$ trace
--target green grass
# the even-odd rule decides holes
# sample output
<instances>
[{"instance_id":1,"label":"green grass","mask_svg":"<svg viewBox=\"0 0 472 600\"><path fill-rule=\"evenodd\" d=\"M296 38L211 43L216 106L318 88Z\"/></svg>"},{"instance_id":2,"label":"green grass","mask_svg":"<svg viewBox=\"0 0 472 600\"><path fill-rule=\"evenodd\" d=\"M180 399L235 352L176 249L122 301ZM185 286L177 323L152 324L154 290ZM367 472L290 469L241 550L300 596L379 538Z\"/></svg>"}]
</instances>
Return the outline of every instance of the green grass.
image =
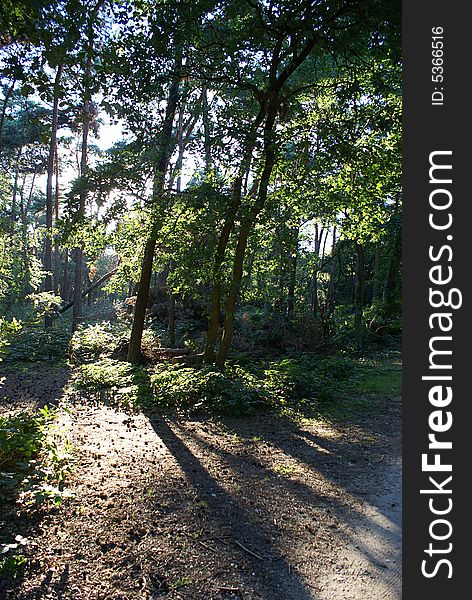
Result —
<instances>
[{"instance_id":1,"label":"green grass","mask_svg":"<svg viewBox=\"0 0 472 600\"><path fill-rule=\"evenodd\" d=\"M400 361L384 361L380 362L370 361L370 363L362 367L360 379L355 389L363 394L375 394L385 396L397 396L401 394L402 382L402 370Z\"/></svg>"}]
</instances>

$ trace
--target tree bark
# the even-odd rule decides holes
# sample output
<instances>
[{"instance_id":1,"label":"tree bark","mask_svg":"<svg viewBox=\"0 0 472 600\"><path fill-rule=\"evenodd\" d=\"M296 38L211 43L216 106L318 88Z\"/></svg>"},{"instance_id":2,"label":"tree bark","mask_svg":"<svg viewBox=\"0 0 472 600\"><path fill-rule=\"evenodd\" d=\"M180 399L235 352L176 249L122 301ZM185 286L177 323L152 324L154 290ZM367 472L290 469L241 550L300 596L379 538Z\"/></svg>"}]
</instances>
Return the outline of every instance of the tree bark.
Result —
<instances>
[{"instance_id":1,"label":"tree bark","mask_svg":"<svg viewBox=\"0 0 472 600\"><path fill-rule=\"evenodd\" d=\"M53 278L54 294L59 296L59 285L60 263L60 259L59 246L58 241L56 236L54 247L54 280ZM59 218L59 174L58 151L58 147L56 139L55 156L55 168L56 180L55 185L55 206L54 215L56 226Z\"/></svg>"},{"instance_id":2,"label":"tree bark","mask_svg":"<svg viewBox=\"0 0 472 600\"><path fill-rule=\"evenodd\" d=\"M16 82L16 78L14 78L11 85L8 90L3 101L2 111L0 117L0 149L3 142L3 129L5 117L9 99L14 89Z\"/></svg>"},{"instance_id":3,"label":"tree bark","mask_svg":"<svg viewBox=\"0 0 472 600\"><path fill-rule=\"evenodd\" d=\"M216 359L216 364L219 369L223 369L230 349L234 330L234 319L236 303L239 292L243 271L244 258L249 236L253 226L260 212L263 208L267 197L270 178L276 159L276 152L274 136L274 129L278 106L278 92L272 89L267 95L267 116L264 128L264 165L259 184L259 188L256 201L246 218L243 218L240 229L233 264L233 275L225 309L224 327L220 345Z\"/></svg>"},{"instance_id":4,"label":"tree bark","mask_svg":"<svg viewBox=\"0 0 472 600\"><path fill-rule=\"evenodd\" d=\"M265 107L261 106L260 110L253 123L239 172L234 184L232 198L220 235L217 247L213 261L212 278L210 318L204 354L204 360L205 364L213 364L216 358L215 353L215 346L217 339L220 319L221 301L221 283L222 275L221 271L225 256L227 246L237 213L241 203L242 195L242 187L244 176L250 165L255 144L258 130L264 119L265 115Z\"/></svg>"},{"instance_id":5,"label":"tree bark","mask_svg":"<svg viewBox=\"0 0 472 600\"><path fill-rule=\"evenodd\" d=\"M45 291L49 292L53 291L52 263L52 236L53 214L53 188L52 184L53 180L57 145L58 114L59 102L59 87L62 74L63 66L59 65L57 69L54 84L54 93L50 144L49 151L47 169L46 198L46 238L45 243L44 266L46 272L45 283ZM48 327L53 323L50 314L45 314L45 326Z\"/></svg>"},{"instance_id":6,"label":"tree bark","mask_svg":"<svg viewBox=\"0 0 472 600\"><path fill-rule=\"evenodd\" d=\"M93 30L95 19L101 6L103 5L105 0L99 0L94 7L90 16L88 27L88 38L87 55L84 73L84 85L83 124L80 169L80 175L85 176L88 166L88 140L90 125L90 114L91 92L90 87L92 62L94 47L94 32ZM73 312L72 332L76 330L82 318L82 284L83 278L82 274L83 264L83 247L76 247L75 253L74 303ZM80 221L84 216L87 197L87 192L83 189L80 193L80 201L78 215Z\"/></svg>"},{"instance_id":7,"label":"tree bark","mask_svg":"<svg viewBox=\"0 0 472 600\"><path fill-rule=\"evenodd\" d=\"M175 346L175 296L171 291L169 297L168 303L169 301L168 318L168 337L170 346Z\"/></svg>"},{"instance_id":8,"label":"tree bark","mask_svg":"<svg viewBox=\"0 0 472 600\"><path fill-rule=\"evenodd\" d=\"M396 295L399 285L401 257L401 236L397 230L394 237L392 253L389 263L383 291L383 296L382 300L383 306L383 317L385 321L389 321L395 316L396 310Z\"/></svg>"},{"instance_id":9,"label":"tree bark","mask_svg":"<svg viewBox=\"0 0 472 600\"><path fill-rule=\"evenodd\" d=\"M153 225L150 238L146 242L137 296L127 359L132 363L138 363L141 358L141 344L150 285L156 241L160 226L160 220L156 219ZM153 201L156 205L160 201L165 184L165 178L172 152L172 128L178 101L179 91L180 71L182 63L181 53L177 50L175 76L170 87L165 116L161 132L158 157L155 169L153 189Z\"/></svg>"},{"instance_id":10,"label":"tree bark","mask_svg":"<svg viewBox=\"0 0 472 600\"><path fill-rule=\"evenodd\" d=\"M365 262L364 249L362 245L356 242L355 246L356 250L356 273L354 298L355 300L355 340L357 349L362 351L363 347L364 336L363 311L364 303L365 281Z\"/></svg>"},{"instance_id":11,"label":"tree bark","mask_svg":"<svg viewBox=\"0 0 472 600\"><path fill-rule=\"evenodd\" d=\"M66 246L64 256L64 266L63 277L62 281L63 281L61 288L61 297L65 302L69 297L70 285L68 272L69 258L69 250Z\"/></svg>"},{"instance_id":12,"label":"tree bark","mask_svg":"<svg viewBox=\"0 0 472 600\"><path fill-rule=\"evenodd\" d=\"M11 242L13 245L13 236L15 228L16 214L16 208L18 188L18 184L21 158L23 147L20 147L18 150L16 163L14 183L13 186L12 195L11 216L10 229L11 237Z\"/></svg>"},{"instance_id":13,"label":"tree bark","mask_svg":"<svg viewBox=\"0 0 472 600\"><path fill-rule=\"evenodd\" d=\"M293 315L295 304L295 297L296 277L297 273L298 253L298 248L299 226L294 231L294 247L292 250L289 263L289 283L288 288L287 311L287 315L289 316Z\"/></svg>"}]
</instances>

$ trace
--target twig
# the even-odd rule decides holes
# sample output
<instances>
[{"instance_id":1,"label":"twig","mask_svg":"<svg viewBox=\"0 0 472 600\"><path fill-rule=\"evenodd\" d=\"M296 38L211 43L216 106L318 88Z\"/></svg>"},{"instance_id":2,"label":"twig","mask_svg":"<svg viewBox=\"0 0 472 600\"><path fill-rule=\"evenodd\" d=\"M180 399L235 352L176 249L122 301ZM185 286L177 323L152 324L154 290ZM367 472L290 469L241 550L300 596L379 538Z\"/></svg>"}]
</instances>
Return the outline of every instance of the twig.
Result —
<instances>
[{"instance_id":1,"label":"twig","mask_svg":"<svg viewBox=\"0 0 472 600\"><path fill-rule=\"evenodd\" d=\"M216 553L216 550L202 541L199 541L199 544L206 548L212 552Z\"/></svg>"},{"instance_id":2,"label":"twig","mask_svg":"<svg viewBox=\"0 0 472 600\"><path fill-rule=\"evenodd\" d=\"M220 591L235 592L239 592L241 591L240 588L225 586L219 586L218 589Z\"/></svg>"},{"instance_id":3,"label":"twig","mask_svg":"<svg viewBox=\"0 0 472 600\"><path fill-rule=\"evenodd\" d=\"M234 540L237 545L242 549L251 555L260 560L263 560L263 558L259 555L253 552L237 540Z\"/></svg>"}]
</instances>

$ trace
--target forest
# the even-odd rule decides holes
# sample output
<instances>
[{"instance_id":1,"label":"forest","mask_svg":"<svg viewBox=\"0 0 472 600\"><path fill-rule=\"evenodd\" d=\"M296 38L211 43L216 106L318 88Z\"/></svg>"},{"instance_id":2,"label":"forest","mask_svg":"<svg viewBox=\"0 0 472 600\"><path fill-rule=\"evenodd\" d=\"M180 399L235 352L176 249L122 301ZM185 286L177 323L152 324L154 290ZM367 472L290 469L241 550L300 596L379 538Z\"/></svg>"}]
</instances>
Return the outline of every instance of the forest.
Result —
<instances>
[{"instance_id":1,"label":"forest","mask_svg":"<svg viewBox=\"0 0 472 600\"><path fill-rule=\"evenodd\" d=\"M399 598L394 507L399 503L402 221L402 134L401 3L391 0L4 0L0 9L0 583L1 597L16 598L358 599ZM381 533L375 551L352 533L355 521ZM395 500L383 493L376 510L386 522L376 522L368 499L389 480Z\"/></svg>"}]
</instances>

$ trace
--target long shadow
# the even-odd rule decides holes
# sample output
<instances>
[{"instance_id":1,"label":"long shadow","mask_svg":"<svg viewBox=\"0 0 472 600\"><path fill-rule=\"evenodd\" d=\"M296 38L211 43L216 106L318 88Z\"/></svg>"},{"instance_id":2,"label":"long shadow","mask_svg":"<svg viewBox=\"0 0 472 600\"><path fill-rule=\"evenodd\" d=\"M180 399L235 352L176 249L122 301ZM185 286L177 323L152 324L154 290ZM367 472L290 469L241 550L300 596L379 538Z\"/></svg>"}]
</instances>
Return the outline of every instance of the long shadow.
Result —
<instances>
[{"instance_id":1,"label":"long shadow","mask_svg":"<svg viewBox=\"0 0 472 600\"><path fill-rule=\"evenodd\" d=\"M312 506L329 507L340 520L349 521L354 517L357 522L363 526L367 526L374 536L386 539L392 535L387 526L383 526L364 513L351 506L347 506L332 495L321 490L315 492L313 488L299 480L282 477L276 479L278 488L283 490L292 498L298 498L306 504ZM265 441L270 441L280 448L283 452L301 461L309 471L320 474L324 479L337 488L340 484L332 477L329 466L336 460L317 450L297 434L306 433L301 431L292 424L284 423L282 436L265 436ZM234 454L207 442L202 436L195 432L185 429L182 433L192 438L195 443L204 449L210 450L218 455L225 465L237 473L242 471L244 475L239 474L239 478L244 478L249 486L254 484L250 475L255 472L260 480L274 475L270 468L259 463L255 469L251 452L246 452L243 456ZM340 453L345 451L348 444L330 440L328 444L323 438L309 434L315 440L317 445L323 448L329 447L332 452ZM381 565L379 557L370 551L370 549L356 539L356 544L359 550L372 565L376 566ZM238 435L245 433L245 442L248 443L247 422L231 420L231 431L238 429ZM349 536L339 532L339 536L347 543L352 542ZM251 434L260 433L253 422L250 428ZM220 419L218 423L228 429ZM378 512L382 513L381 508L377 507ZM384 577L389 577L387 572ZM390 516L385 514L386 519ZM177 422L176 427L180 428Z\"/></svg>"},{"instance_id":2,"label":"long shadow","mask_svg":"<svg viewBox=\"0 0 472 600\"><path fill-rule=\"evenodd\" d=\"M239 504L237 499L227 492L208 472L190 450L161 416L151 415L150 421L155 431L179 464L191 484L206 501L216 522L216 526L225 530L234 541L233 555L238 551L246 558L244 551L237 546L236 540L256 554L261 556L263 560L249 560L248 569L256 577L260 593L266 598L275 598L297 600L316 600L316 596L309 590L292 570L286 559L274 546L260 527L254 524L251 513Z\"/></svg>"}]
</instances>

